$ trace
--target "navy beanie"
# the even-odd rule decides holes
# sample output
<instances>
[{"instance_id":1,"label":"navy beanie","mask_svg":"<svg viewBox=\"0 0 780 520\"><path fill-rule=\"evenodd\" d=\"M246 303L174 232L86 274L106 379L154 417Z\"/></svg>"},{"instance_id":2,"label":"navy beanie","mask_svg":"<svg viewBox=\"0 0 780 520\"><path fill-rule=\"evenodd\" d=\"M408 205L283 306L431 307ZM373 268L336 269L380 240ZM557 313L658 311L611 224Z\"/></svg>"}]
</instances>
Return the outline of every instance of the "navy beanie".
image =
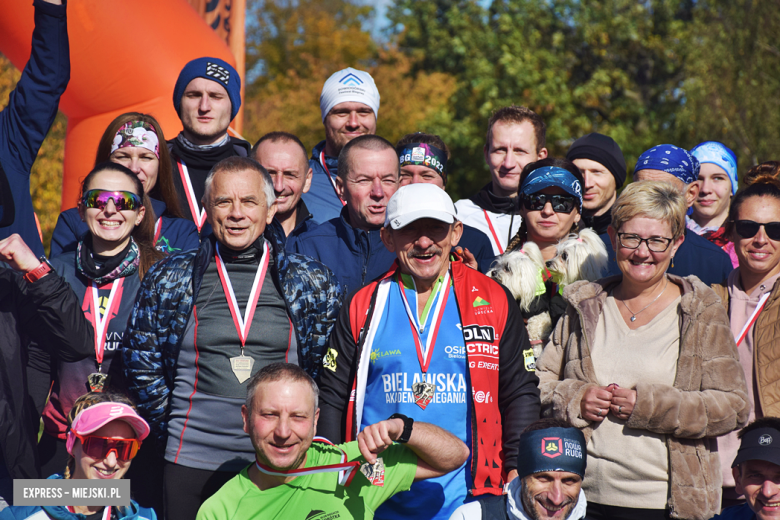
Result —
<instances>
[{"instance_id":1,"label":"navy beanie","mask_svg":"<svg viewBox=\"0 0 780 520\"><path fill-rule=\"evenodd\" d=\"M231 103L231 121L235 118L241 105L241 98L240 94L241 80L236 70L228 63L218 58L202 57L191 61L185 65L180 74L175 85L173 95L173 102L176 112L179 113L182 96L188 84L195 78L205 78L217 82L226 89Z\"/></svg>"},{"instance_id":2,"label":"navy beanie","mask_svg":"<svg viewBox=\"0 0 780 520\"><path fill-rule=\"evenodd\" d=\"M587 159L592 160L601 164L608 169L615 179L617 190L622 187L626 179L627 173L625 159L619 146L611 137L597 133L591 133L574 141L567 153L566 159L570 161L577 159Z\"/></svg>"},{"instance_id":3,"label":"navy beanie","mask_svg":"<svg viewBox=\"0 0 780 520\"><path fill-rule=\"evenodd\" d=\"M585 473L587 452L585 438L581 431L576 428L566 428L555 427L527 432L521 435L516 469L520 478L536 473L550 471L562 471L571 472L583 477Z\"/></svg>"}]
</instances>

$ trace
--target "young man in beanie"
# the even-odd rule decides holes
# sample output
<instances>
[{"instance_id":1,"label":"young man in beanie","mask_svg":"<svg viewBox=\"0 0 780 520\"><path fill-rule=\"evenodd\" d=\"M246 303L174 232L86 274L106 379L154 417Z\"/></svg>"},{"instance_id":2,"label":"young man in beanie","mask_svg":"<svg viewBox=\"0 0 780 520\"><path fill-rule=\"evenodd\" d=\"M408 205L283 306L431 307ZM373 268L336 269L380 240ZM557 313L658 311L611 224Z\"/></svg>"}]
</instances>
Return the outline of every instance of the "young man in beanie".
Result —
<instances>
[{"instance_id":1,"label":"young man in beanie","mask_svg":"<svg viewBox=\"0 0 780 520\"><path fill-rule=\"evenodd\" d=\"M199 204L203 197L205 180L213 166L223 159L234 156L248 157L252 144L228 135L228 126L235 117L241 105L240 89L241 81L237 72L230 64L218 58L204 57L190 61L182 70L174 87L173 103L183 126L182 132L168 143L172 161L174 182L181 206L185 212L195 223L202 237L208 235L211 229L206 220L205 209Z\"/></svg>"},{"instance_id":2,"label":"young man in beanie","mask_svg":"<svg viewBox=\"0 0 780 520\"><path fill-rule=\"evenodd\" d=\"M741 440L741 445L732 466L732 472L736 485L736 492L745 496L746 503L726 508L711 520L767 520L780 518L780 419L773 417L763 417L744 427L738 434Z\"/></svg>"},{"instance_id":3,"label":"young man in beanie","mask_svg":"<svg viewBox=\"0 0 780 520\"><path fill-rule=\"evenodd\" d=\"M313 148L309 164L313 171L311 189L301 197L312 214L315 222L319 224L339 217L341 210L346 202L338 192L337 183L339 161L338 158L343 146L356 137L376 133L376 124L380 102L380 96L371 74L350 67L339 71L331 75L323 86L320 101L321 115L326 137Z\"/></svg>"},{"instance_id":4,"label":"young man in beanie","mask_svg":"<svg viewBox=\"0 0 780 520\"><path fill-rule=\"evenodd\" d=\"M597 133L591 133L574 141L567 153L566 159L573 162L581 172L584 180L583 187L583 211L581 227L590 227L598 234L606 233L608 227L611 222L611 209L616 199L617 190L621 188L626 178L626 163L619 145L611 138L605 135Z\"/></svg>"},{"instance_id":5,"label":"young man in beanie","mask_svg":"<svg viewBox=\"0 0 780 520\"><path fill-rule=\"evenodd\" d=\"M581 520L586 515L587 501L581 488L586 466L586 444L582 431L556 419L542 419L530 425L522 432L518 462L518 477L507 485L507 494L499 496L484 496L473 502L462 506L455 511L449 520L481 520L486 518L497 520Z\"/></svg>"}]
</instances>

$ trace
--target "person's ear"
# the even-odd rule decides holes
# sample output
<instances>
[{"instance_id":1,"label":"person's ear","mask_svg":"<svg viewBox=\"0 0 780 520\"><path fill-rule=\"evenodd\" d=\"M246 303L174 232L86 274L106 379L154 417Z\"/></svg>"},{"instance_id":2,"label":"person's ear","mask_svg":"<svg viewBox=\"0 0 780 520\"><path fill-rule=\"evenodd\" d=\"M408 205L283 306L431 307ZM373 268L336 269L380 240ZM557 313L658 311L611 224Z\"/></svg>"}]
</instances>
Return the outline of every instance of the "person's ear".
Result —
<instances>
[{"instance_id":1,"label":"person's ear","mask_svg":"<svg viewBox=\"0 0 780 520\"><path fill-rule=\"evenodd\" d=\"M687 186L685 191L686 205L690 208L696 200L701 189L701 185L700 181L694 181Z\"/></svg>"},{"instance_id":2,"label":"person's ear","mask_svg":"<svg viewBox=\"0 0 780 520\"><path fill-rule=\"evenodd\" d=\"M302 191L302 193L306 193L310 190L313 175L313 171L312 168L308 168L308 170L305 176L305 179Z\"/></svg>"},{"instance_id":3,"label":"person's ear","mask_svg":"<svg viewBox=\"0 0 780 520\"><path fill-rule=\"evenodd\" d=\"M387 250L392 253L396 253L395 249L392 231L389 227L382 227L380 230L380 237Z\"/></svg>"},{"instance_id":4,"label":"person's ear","mask_svg":"<svg viewBox=\"0 0 780 520\"><path fill-rule=\"evenodd\" d=\"M614 227L610 224L607 229L607 233L608 233L613 250L613 251L617 251L617 231L613 228Z\"/></svg>"},{"instance_id":5,"label":"person's ear","mask_svg":"<svg viewBox=\"0 0 780 520\"><path fill-rule=\"evenodd\" d=\"M451 247L454 248L458 245L459 242L462 237L463 231L463 225L461 221L455 220L452 227L451 232Z\"/></svg>"},{"instance_id":6,"label":"person's ear","mask_svg":"<svg viewBox=\"0 0 780 520\"><path fill-rule=\"evenodd\" d=\"M248 427L249 415L249 411L245 404L241 406L241 410L243 425L243 431L248 434L249 434Z\"/></svg>"},{"instance_id":7,"label":"person's ear","mask_svg":"<svg viewBox=\"0 0 780 520\"><path fill-rule=\"evenodd\" d=\"M735 483L735 490L739 496L744 494L744 489L741 484L741 471L739 465L731 469L732 473Z\"/></svg>"},{"instance_id":8,"label":"person's ear","mask_svg":"<svg viewBox=\"0 0 780 520\"><path fill-rule=\"evenodd\" d=\"M336 183L336 190L341 200L346 200L345 195L345 184L341 176L337 176L335 181Z\"/></svg>"}]
</instances>

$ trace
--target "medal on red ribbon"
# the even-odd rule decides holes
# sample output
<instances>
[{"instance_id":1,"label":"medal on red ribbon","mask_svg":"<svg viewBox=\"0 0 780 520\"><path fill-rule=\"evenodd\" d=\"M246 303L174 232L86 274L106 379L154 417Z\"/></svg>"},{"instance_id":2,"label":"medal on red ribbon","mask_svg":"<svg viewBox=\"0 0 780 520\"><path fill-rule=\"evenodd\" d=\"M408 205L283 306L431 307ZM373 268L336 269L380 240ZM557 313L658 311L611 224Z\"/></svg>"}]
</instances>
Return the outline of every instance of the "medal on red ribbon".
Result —
<instances>
[{"instance_id":1,"label":"medal on red ribbon","mask_svg":"<svg viewBox=\"0 0 780 520\"><path fill-rule=\"evenodd\" d=\"M205 208L199 209L199 205L194 192L187 167L183 160L179 158L176 158L177 165L191 213L199 233L206 221L206 213Z\"/></svg>"},{"instance_id":2,"label":"medal on red ribbon","mask_svg":"<svg viewBox=\"0 0 780 520\"><path fill-rule=\"evenodd\" d=\"M338 472L338 484L345 487L349 485L354 477L356 469L361 468L361 463L358 461L349 462L345 451L325 438L321 437L314 437L312 441L322 442L337 448L342 452L341 460L338 464L334 464L289 470L276 470L265 465L256 460L256 468L262 473L275 476L286 477L294 477L331 472ZM384 474L384 466L382 466L382 478Z\"/></svg>"},{"instance_id":3,"label":"medal on red ribbon","mask_svg":"<svg viewBox=\"0 0 780 520\"><path fill-rule=\"evenodd\" d=\"M97 284L93 281L90 288L92 301L92 311L90 317L94 332L94 340L96 359L98 366L98 371L88 375L87 382L88 386L92 392L102 392L107 384L108 380L108 375L102 373L102 364L104 357L105 346L108 326L111 320L115 298L121 291L124 279L118 278L113 281L106 306L105 313L101 315L100 308L100 299Z\"/></svg>"},{"instance_id":4,"label":"medal on red ribbon","mask_svg":"<svg viewBox=\"0 0 780 520\"><path fill-rule=\"evenodd\" d=\"M269 262L270 253L268 244L266 241L263 246L263 254L257 270L246 306L244 314L241 314L238 305L228 273L219 251L219 243L216 244L216 261L218 272L232 317L241 342L241 355L230 358L231 368L240 383L245 382L251 375L254 359L244 355L244 348L252 323L253 318Z\"/></svg>"},{"instance_id":5,"label":"medal on red ribbon","mask_svg":"<svg viewBox=\"0 0 780 520\"><path fill-rule=\"evenodd\" d=\"M338 192L336 184L330 172L325 160L325 155L324 150L322 150L319 157L319 161L321 165L325 171L328 178L332 186L337 197L342 204L342 206L346 206L346 202L340 196Z\"/></svg>"},{"instance_id":6,"label":"medal on red ribbon","mask_svg":"<svg viewBox=\"0 0 780 520\"><path fill-rule=\"evenodd\" d=\"M412 311L406 296L403 281L398 276L398 284L402 299L409 319L418 359L422 373L421 381L412 384L412 391L416 404L425 410L433 399L437 387L434 382L426 380L426 376L432 356L443 315L443 311L450 292L450 275L448 269L437 292L433 297L438 296L431 319L433 328L428 335L425 346L423 346L421 338L423 326L418 325L417 313Z\"/></svg>"}]
</instances>

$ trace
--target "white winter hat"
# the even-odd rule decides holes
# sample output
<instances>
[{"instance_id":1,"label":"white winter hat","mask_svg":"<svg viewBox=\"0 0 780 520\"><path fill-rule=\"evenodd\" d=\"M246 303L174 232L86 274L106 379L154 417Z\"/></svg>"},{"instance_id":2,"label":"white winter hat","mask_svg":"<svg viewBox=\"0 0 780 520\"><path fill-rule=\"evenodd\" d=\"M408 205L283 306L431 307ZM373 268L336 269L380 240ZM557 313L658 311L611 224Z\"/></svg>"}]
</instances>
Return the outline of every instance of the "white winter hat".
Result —
<instances>
[{"instance_id":1,"label":"white winter hat","mask_svg":"<svg viewBox=\"0 0 780 520\"><path fill-rule=\"evenodd\" d=\"M357 102L365 104L372 109L377 118L380 104L380 96L373 79L370 74L350 67L339 71L330 76L323 86L320 101L322 122L334 106L343 102Z\"/></svg>"}]
</instances>

